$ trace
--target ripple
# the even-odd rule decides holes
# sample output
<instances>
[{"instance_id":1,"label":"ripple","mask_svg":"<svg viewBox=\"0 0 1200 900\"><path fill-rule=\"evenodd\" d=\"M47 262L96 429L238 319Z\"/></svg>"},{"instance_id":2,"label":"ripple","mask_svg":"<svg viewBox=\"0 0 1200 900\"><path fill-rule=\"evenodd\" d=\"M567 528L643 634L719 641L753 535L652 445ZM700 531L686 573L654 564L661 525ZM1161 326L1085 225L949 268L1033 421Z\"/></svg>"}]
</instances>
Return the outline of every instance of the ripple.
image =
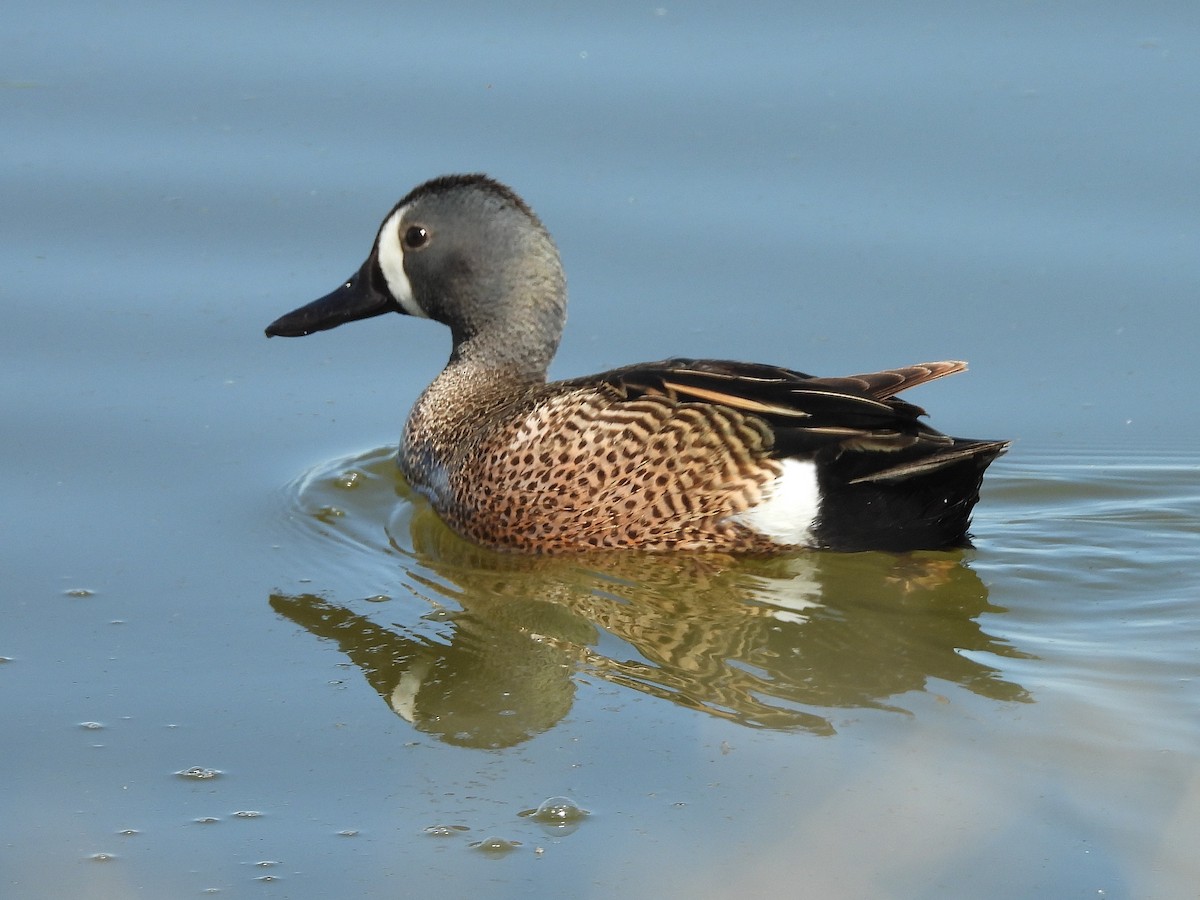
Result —
<instances>
[{"instance_id":1,"label":"ripple","mask_svg":"<svg viewBox=\"0 0 1200 900\"><path fill-rule=\"evenodd\" d=\"M1011 455L998 463L976 515L977 551L901 555L808 553L762 560L687 556L542 558L490 553L455 536L404 483L389 446L321 463L289 485L286 498L296 554L317 590L270 598L277 611L344 647L395 713L446 743L491 748L519 743L559 723L573 702L578 673L753 727L835 734L833 709L913 710L930 684L948 681L994 701L1030 702L1030 685L1096 684L1096 659L1123 661L1130 685L1166 660L1180 672L1194 672L1188 633L1173 623L1192 621L1195 522L1200 517L1199 458L1073 453ZM566 798L550 798L546 810L524 812L544 827L562 829L583 820ZM622 655L610 658L597 634L615 637ZM1137 622L1136 633L1113 623ZM1123 692L1108 671L1105 684ZM1099 615L1080 616L1081 603Z\"/></svg>"},{"instance_id":2,"label":"ripple","mask_svg":"<svg viewBox=\"0 0 1200 900\"><path fill-rule=\"evenodd\" d=\"M330 543L350 551L360 563L383 562L394 570L396 550L390 545L384 526L397 505L405 506L407 491L396 465L394 448L378 448L361 453L326 461L311 468L284 488L287 523L299 540L298 554L306 566L319 565L329 557ZM339 564L339 572L347 567L343 559Z\"/></svg>"}]
</instances>

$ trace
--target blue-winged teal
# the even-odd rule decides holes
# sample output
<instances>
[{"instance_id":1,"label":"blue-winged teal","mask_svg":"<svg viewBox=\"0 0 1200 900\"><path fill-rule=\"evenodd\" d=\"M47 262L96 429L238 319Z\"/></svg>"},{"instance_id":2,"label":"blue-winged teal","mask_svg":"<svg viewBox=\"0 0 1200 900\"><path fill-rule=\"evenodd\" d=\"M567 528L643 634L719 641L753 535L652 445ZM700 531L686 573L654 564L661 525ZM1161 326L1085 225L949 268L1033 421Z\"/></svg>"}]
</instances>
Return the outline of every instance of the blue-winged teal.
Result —
<instances>
[{"instance_id":1,"label":"blue-winged teal","mask_svg":"<svg viewBox=\"0 0 1200 900\"><path fill-rule=\"evenodd\" d=\"M398 461L407 479L457 532L488 547L515 551L557 553L607 548L764 552L801 548L905 550L962 546L986 466L1007 448L1008 442L952 438L921 423L922 409L895 397L903 390L965 369L964 362L936 362L850 377L820 378L773 366L717 360L676 359L636 365L574 380L546 383L546 373L565 323L566 282L555 244L538 218L512 190L480 174L440 177L414 189L385 217L370 254L357 273L332 293L276 320L266 335L299 336L391 311L437 320L452 329L453 349L447 366L421 395L407 419Z\"/></svg>"}]
</instances>

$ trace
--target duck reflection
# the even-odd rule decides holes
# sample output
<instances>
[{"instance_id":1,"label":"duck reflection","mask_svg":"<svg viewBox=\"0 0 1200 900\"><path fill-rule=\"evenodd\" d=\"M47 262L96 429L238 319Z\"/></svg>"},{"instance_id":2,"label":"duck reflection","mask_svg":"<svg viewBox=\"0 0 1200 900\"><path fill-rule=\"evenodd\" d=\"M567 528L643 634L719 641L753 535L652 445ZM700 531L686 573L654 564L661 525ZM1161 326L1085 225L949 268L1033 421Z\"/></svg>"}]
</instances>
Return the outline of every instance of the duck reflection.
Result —
<instances>
[{"instance_id":1,"label":"duck reflection","mask_svg":"<svg viewBox=\"0 0 1200 900\"><path fill-rule=\"evenodd\" d=\"M389 528L392 548L409 561L406 580L432 611L410 623L379 624L380 607L365 603L340 605L315 594L271 595L272 608L317 636L334 641L393 710L422 731L451 744L485 748L511 746L551 728L569 712L580 673L751 727L833 733L830 717L838 710L868 708L903 710L901 696L940 678L997 701L1027 701L1026 692L974 657L1022 655L981 629L977 618L989 608L986 588L958 553L860 554L811 553L774 559L623 554L564 559L500 555L469 544L452 533L419 501L400 504Z\"/></svg>"}]
</instances>

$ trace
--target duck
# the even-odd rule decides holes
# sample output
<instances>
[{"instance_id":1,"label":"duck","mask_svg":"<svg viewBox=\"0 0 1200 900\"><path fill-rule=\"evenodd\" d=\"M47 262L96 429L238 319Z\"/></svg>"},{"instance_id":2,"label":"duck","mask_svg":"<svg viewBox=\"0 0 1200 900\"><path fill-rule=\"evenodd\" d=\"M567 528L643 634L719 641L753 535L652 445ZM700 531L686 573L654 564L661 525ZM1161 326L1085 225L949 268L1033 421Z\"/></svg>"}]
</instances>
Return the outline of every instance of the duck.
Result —
<instances>
[{"instance_id":1,"label":"duck","mask_svg":"<svg viewBox=\"0 0 1200 900\"><path fill-rule=\"evenodd\" d=\"M669 358L551 383L546 374L564 331L567 301L566 277L555 242L534 211L511 188L481 173L434 177L411 190L385 215L365 263L334 291L277 319L266 328L266 336L298 337L390 312L437 321L451 330L450 360L414 403L405 423L396 461L406 481L458 535L492 550L532 554L561 554L621 550L767 555L811 550L908 552L971 547L969 525L987 466L1009 448L1009 441L954 438L924 423L925 410L898 397L901 392L967 369L962 361L932 362L843 377L817 377L780 366L718 359Z\"/></svg>"}]
</instances>

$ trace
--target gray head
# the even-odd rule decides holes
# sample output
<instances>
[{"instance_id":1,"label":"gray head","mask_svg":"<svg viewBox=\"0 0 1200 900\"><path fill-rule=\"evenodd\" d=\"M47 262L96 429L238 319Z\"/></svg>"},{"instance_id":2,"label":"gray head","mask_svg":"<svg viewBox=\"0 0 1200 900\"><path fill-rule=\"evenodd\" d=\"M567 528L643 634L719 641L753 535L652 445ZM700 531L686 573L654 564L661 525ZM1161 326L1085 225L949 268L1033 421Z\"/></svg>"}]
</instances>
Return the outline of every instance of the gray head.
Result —
<instances>
[{"instance_id":1,"label":"gray head","mask_svg":"<svg viewBox=\"0 0 1200 900\"><path fill-rule=\"evenodd\" d=\"M299 336L391 311L433 319L451 327L454 345L453 360L475 360L488 365L515 367L529 374L543 375L557 347L565 321L566 287L558 251L537 216L511 189L483 175L453 175L434 179L414 189L392 209L379 229L371 253L356 274L330 294L278 319L266 329L267 336Z\"/></svg>"}]
</instances>

